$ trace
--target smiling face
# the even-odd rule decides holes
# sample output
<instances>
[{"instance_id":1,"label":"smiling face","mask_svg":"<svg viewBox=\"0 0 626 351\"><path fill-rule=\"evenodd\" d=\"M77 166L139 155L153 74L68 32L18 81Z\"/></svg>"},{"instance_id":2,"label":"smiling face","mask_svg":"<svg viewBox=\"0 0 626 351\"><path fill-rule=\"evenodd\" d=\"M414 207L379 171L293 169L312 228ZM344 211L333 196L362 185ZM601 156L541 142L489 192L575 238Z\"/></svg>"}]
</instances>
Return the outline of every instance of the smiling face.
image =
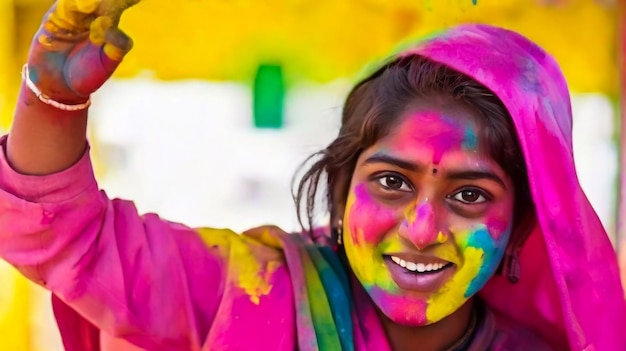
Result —
<instances>
[{"instance_id":1,"label":"smiling face","mask_svg":"<svg viewBox=\"0 0 626 351\"><path fill-rule=\"evenodd\" d=\"M395 323L415 326L426 325L439 321L457 310L473 295L483 287L495 271L506 249L513 222L514 192L512 182L499 165L483 150L475 111L463 105L448 99L432 99L413 104L402 113L395 128L385 137L363 151L358 159L352 178L344 215L344 245L350 265L356 276L380 310Z\"/></svg>"}]
</instances>

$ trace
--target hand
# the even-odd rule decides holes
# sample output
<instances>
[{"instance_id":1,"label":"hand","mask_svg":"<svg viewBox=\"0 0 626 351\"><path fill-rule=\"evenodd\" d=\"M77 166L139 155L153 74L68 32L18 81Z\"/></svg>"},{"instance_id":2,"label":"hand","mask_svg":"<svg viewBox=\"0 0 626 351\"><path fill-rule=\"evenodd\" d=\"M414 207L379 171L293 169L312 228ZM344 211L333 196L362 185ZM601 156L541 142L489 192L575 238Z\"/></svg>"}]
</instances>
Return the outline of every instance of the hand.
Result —
<instances>
[{"instance_id":1,"label":"hand","mask_svg":"<svg viewBox=\"0 0 626 351\"><path fill-rule=\"evenodd\" d=\"M47 13L31 45L28 61L31 79L42 92L53 100L67 104L77 104L85 102L93 92L100 88L113 73L133 45L132 40L118 28L120 18L124 11L142 0L58 0Z\"/></svg>"}]
</instances>

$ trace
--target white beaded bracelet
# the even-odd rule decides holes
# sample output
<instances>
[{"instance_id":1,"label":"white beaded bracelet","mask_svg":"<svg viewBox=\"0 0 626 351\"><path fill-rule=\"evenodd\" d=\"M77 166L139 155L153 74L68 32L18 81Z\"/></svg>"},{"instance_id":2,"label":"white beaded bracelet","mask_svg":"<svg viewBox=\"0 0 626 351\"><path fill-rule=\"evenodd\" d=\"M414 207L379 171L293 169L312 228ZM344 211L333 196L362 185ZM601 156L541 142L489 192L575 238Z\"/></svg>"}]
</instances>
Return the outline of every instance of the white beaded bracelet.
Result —
<instances>
[{"instance_id":1,"label":"white beaded bracelet","mask_svg":"<svg viewBox=\"0 0 626 351\"><path fill-rule=\"evenodd\" d=\"M29 89L40 101L46 104L54 107L61 110L66 111L78 111L87 109L91 104L91 100L89 99L84 103L76 105L67 105L56 101L51 99L40 91L30 77L28 64L24 64L22 71L22 78Z\"/></svg>"}]
</instances>

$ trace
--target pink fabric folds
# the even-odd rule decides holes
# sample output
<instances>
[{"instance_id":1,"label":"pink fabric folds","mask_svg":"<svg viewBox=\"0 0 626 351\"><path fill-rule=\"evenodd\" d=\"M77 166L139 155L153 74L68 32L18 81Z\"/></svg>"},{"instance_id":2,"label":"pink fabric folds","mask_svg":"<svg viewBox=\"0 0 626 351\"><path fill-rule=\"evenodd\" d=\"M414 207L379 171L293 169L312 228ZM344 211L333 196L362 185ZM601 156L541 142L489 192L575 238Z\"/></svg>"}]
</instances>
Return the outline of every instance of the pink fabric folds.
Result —
<instances>
[{"instance_id":1,"label":"pink fabric folds","mask_svg":"<svg viewBox=\"0 0 626 351\"><path fill-rule=\"evenodd\" d=\"M616 255L604 229L581 188L576 175L572 147L572 117L569 94L565 80L555 60L542 49L517 33L499 28L479 24L455 27L406 51L400 55L420 55L468 75L489 88L502 100L509 111L516 127L527 164L530 185L538 216L538 224L521 252L521 279L515 286L502 277L495 276L480 293L491 307L541 335L557 347L568 345L571 350L626 350L626 305L619 277Z\"/></svg>"}]
</instances>

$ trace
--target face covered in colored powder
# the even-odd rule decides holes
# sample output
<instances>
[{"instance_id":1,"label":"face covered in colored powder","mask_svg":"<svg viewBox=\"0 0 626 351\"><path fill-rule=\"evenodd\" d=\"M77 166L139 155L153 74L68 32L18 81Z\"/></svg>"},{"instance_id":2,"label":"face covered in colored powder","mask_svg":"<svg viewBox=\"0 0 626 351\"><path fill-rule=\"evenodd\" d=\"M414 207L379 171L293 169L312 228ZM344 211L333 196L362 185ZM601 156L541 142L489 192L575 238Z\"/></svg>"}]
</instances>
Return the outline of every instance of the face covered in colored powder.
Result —
<instances>
[{"instance_id":1,"label":"face covered in colored powder","mask_svg":"<svg viewBox=\"0 0 626 351\"><path fill-rule=\"evenodd\" d=\"M350 265L356 276L382 313L394 322L405 325L420 326L437 322L456 311L490 279L503 257L510 235L513 218L514 190L510 179L501 168L482 148L475 111L459 103L442 99L416 102L405 110L390 133L360 155L352 178L344 216L344 245Z\"/></svg>"}]
</instances>

